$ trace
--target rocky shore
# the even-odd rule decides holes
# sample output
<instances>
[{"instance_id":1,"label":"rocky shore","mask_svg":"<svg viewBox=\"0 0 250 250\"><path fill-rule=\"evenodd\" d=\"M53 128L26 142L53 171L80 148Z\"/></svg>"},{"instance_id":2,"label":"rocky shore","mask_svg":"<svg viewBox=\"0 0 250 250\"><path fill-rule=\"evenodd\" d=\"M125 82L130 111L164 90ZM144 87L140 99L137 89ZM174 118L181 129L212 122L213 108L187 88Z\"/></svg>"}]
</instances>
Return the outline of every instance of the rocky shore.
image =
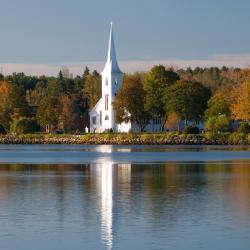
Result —
<instances>
[{"instance_id":1,"label":"rocky shore","mask_svg":"<svg viewBox=\"0 0 250 250\"><path fill-rule=\"evenodd\" d=\"M66 134L64 135L37 134L21 135L0 135L0 144L98 144L107 144L128 145L132 144L141 145L182 145L180 144L187 145L245 145L250 144L248 137L248 135L242 134L224 134L216 135L202 134L198 135L188 134L189 135L168 132L170 133L148 134L95 134L73 135Z\"/></svg>"}]
</instances>

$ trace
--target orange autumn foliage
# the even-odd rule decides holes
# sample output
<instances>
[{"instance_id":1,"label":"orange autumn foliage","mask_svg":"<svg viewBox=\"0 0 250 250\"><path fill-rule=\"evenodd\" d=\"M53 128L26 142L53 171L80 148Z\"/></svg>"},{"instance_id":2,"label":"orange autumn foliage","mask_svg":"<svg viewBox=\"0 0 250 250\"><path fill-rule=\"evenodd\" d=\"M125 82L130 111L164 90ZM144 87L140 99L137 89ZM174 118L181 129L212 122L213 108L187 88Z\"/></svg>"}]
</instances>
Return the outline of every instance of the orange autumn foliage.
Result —
<instances>
[{"instance_id":1,"label":"orange autumn foliage","mask_svg":"<svg viewBox=\"0 0 250 250\"><path fill-rule=\"evenodd\" d=\"M11 92L11 85L5 82L1 81L0 84L0 100L1 98L0 107L0 112L3 112L3 109L6 104L7 104L9 97L9 96Z\"/></svg>"},{"instance_id":2,"label":"orange autumn foliage","mask_svg":"<svg viewBox=\"0 0 250 250\"><path fill-rule=\"evenodd\" d=\"M229 96L230 102L231 103L230 107L232 114L233 118L235 119L247 121L250 121L250 81L246 81L239 85L235 85L230 92Z\"/></svg>"},{"instance_id":3,"label":"orange autumn foliage","mask_svg":"<svg viewBox=\"0 0 250 250\"><path fill-rule=\"evenodd\" d=\"M170 130L179 130L179 123L181 119L180 118L175 112L171 112L171 114L170 112L167 118L166 125L166 127Z\"/></svg>"}]
</instances>

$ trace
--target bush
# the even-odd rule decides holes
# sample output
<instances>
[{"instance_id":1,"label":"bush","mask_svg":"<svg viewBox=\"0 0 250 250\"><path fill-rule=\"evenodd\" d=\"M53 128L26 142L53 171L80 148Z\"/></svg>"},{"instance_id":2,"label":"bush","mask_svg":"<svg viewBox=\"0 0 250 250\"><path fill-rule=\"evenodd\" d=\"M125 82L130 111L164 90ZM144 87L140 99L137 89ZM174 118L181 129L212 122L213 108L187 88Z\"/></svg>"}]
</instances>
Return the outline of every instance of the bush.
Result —
<instances>
[{"instance_id":1,"label":"bush","mask_svg":"<svg viewBox=\"0 0 250 250\"><path fill-rule=\"evenodd\" d=\"M218 116L214 116L209 118L206 123L205 128L206 131L218 132L224 132L229 131L230 119L225 115L220 115Z\"/></svg>"},{"instance_id":2,"label":"bush","mask_svg":"<svg viewBox=\"0 0 250 250\"><path fill-rule=\"evenodd\" d=\"M228 139L230 135L231 134L227 132L223 133L207 132L206 131L205 135L204 135L207 140L212 141L216 141L218 143L227 143L228 141Z\"/></svg>"},{"instance_id":3,"label":"bush","mask_svg":"<svg viewBox=\"0 0 250 250\"><path fill-rule=\"evenodd\" d=\"M33 133L37 131L38 131L38 126L36 120L37 119L31 118L21 117L23 118L15 119L11 125L11 132L13 133L20 134L24 134Z\"/></svg>"},{"instance_id":4,"label":"bush","mask_svg":"<svg viewBox=\"0 0 250 250\"><path fill-rule=\"evenodd\" d=\"M237 130L238 133L242 133L249 134L250 132L250 127L248 122L242 122Z\"/></svg>"},{"instance_id":5,"label":"bush","mask_svg":"<svg viewBox=\"0 0 250 250\"><path fill-rule=\"evenodd\" d=\"M199 134L199 132L200 132L198 127L196 126L187 126L189 127L185 127L183 131L184 134Z\"/></svg>"},{"instance_id":6,"label":"bush","mask_svg":"<svg viewBox=\"0 0 250 250\"><path fill-rule=\"evenodd\" d=\"M247 141L247 135L245 133L241 133L235 132L231 134L230 135L228 141L231 143L235 144L239 144L246 143Z\"/></svg>"}]
</instances>

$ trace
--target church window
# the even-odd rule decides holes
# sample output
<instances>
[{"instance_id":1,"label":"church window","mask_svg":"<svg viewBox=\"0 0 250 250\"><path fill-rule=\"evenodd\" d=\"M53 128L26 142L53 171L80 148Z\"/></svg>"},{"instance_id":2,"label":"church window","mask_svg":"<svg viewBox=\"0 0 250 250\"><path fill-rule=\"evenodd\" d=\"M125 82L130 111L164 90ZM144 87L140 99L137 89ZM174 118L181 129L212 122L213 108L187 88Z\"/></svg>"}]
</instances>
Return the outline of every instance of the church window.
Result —
<instances>
[{"instance_id":1,"label":"church window","mask_svg":"<svg viewBox=\"0 0 250 250\"><path fill-rule=\"evenodd\" d=\"M109 95L107 93L105 96L105 110L108 110L108 106L109 100L108 102Z\"/></svg>"},{"instance_id":2,"label":"church window","mask_svg":"<svg viewBox=\"0 0 250 250\"><path fill-rule=\"evenodd\" d=\"M100 111L100 124L102 127L102 111Z\"/></svg>"},{"instance_id":3,"label":"church window","mask_svg":"<svg viewBox=\"0 0 250 250\"><path fill-rule=\"evenodd\" d=\"M106 78L105 83L107 87L108 84L108 78Z\"/></svg>"},{"instance_id":4,"label":"church window","mask_svg":"<svg viewBox=\"0 0 250 250\"><path fill-rule=\"evenodd\" d=\"M96 116L93 116L92 119L92 124L95 125L96 125Z\"/></svg>"},{"instance_id":5,"label":"church window","mask_svg":"<svg viewBox=\"0 0 250 250\"><path fill-rule=\"evenodd\" d=\"M109 116L107 114L105 117L105 120L109 120Z\"/></svg>"},{"instance_id":6,"label":"church window","mask_svg":"<svg viewBox=\"0 0 250 250\"><path fill-rule=\"evenodd\" d=\"M116 77L115 81L115 85L118 85L118 79Z\"/></svg>"}]
</instances>

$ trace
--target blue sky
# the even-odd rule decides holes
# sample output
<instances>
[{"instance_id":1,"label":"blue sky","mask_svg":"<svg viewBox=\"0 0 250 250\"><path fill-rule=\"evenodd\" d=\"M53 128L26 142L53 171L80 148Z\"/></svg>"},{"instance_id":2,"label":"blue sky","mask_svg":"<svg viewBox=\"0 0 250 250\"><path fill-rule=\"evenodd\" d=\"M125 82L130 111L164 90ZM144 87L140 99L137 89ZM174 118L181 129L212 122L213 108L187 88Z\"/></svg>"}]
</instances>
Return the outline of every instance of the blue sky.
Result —
<instances>
[{"instance_id":1,"label":"blue sky","mask_svg":"<svg viewBox=\"0 0 250 250\"><path fill-rule=\"evenodd\" d=\"M113 19L118 59L123 62L158 61L169 62L177 60L188 62L194 60L198 62L205 60L216 61L220 56L229 61L232 56L239 63L242 56L246 65L250 57L250 13L250 0L244 0L157 0L90 0L1 0L0 27L1 32L0 57L0 63L5 66L13 64L62 64L82 62L101 62L105 60L107 48L109 25L109 21Z\"/></svg>"}]
</instances>

